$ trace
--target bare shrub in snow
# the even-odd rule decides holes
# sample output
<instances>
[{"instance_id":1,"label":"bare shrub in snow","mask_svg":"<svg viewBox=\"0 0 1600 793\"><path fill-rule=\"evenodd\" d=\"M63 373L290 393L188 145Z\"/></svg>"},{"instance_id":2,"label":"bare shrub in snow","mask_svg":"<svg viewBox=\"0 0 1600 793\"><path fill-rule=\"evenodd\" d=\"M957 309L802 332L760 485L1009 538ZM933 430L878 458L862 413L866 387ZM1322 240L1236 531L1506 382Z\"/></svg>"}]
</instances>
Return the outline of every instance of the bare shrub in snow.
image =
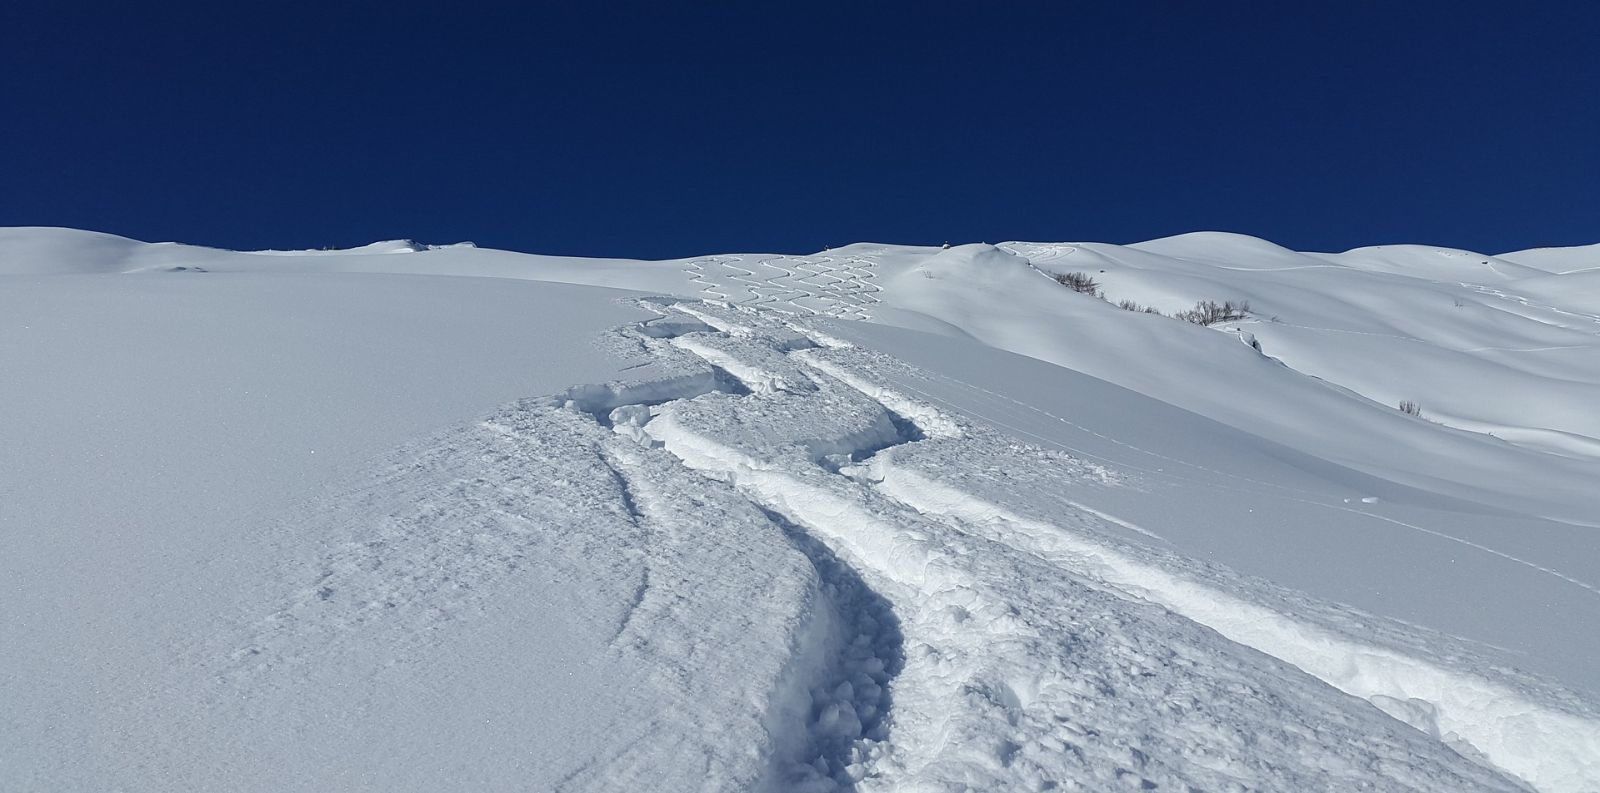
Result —
<instances>
[{"instance_id":1,"label":"bare shrub in snow","mask_svg":"<svg viewBox=\"0 0 1600 793\"><path fill-rule=\"evenodd\" d=\"M1099 285L1089 274L1081 272L1072 272L1070 273L1059 273L1054 276L1057 282L1072 289L1076 292L1100 297Z\"/></svg>"},{"instance_id":2,"label":"bare shrub in snow","mask_svg":"<svg viewBox=\"0 0 1600 793\"><path fill-rule=\"evenodd\" d=\"M1129 311L1160 315L1160 311L1150 306L1143 306L1132 300L1124 299L1117 304L1119 308Z\"/></svg>"},{"instance_id":3,"label":"bare shrub in snow","mask_svg":"<svg viewBox=\"0 0 1600 793\"><path fill-rule=\"evenodd\" d=\"M1176 318L1199 325L1207 326L1220 322L1244 319L1250 311L1249 303L1245 301L1236 302L1229 300L1220 304L1213 301L1199 301L1195 307L1175 314Z\"/></svg>"},{"instance_id":4,"label":"bare shrub in snow","mask_svg":"<svg viewBox=\"0 0 1600 793\"><path fill-rule=\"evenodd\" d=\"M1422 412L1420 404L1414 401L1408 400L1404 400L1398 403L1398 410L1407 415L1420 417Z\"/></svg>"}]
</instances>

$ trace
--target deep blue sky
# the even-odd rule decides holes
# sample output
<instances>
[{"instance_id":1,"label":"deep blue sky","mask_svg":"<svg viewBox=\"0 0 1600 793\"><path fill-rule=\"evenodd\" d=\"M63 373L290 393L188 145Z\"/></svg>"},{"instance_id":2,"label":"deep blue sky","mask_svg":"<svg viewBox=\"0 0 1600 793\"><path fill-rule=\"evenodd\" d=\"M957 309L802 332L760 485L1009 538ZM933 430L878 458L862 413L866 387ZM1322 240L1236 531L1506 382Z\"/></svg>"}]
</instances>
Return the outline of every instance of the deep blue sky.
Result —
<instances>
[{"instance_id":1,"label":"deep blue sky","mask_svg":"<svg viewBox=\"0 0 1600 793\"><path fill-rule=\"evenodd\" d=\"M724 250L808 251L859 239L918 243L1012 239L1133 241L1198 229L1229 229L1316 251L1407 241L1487 250L1600 241L1600 3L1403 2L810 4L556 4L250 3L66 3L0 2L0 225L62 225L235 248L341 246L399 237L555 253L665 257Z\"/></svg>"}]
</instances>

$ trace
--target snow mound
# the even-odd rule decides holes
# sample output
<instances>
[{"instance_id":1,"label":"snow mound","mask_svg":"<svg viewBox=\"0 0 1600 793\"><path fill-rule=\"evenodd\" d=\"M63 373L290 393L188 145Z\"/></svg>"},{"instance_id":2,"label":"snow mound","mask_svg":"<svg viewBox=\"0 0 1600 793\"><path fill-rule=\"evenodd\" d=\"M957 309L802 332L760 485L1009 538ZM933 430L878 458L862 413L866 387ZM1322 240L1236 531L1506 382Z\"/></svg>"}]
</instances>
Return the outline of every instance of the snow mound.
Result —
<instances>
[{"instance_id":1,"label":"snow mound","mask_svg":"<svg viewBox=\"0 0 1600 793\"><path fill-rule=\"evenodd\" d=\"M265 250L244 252L259 255L319 256L330 255L355 255L413 253L438 247L423 245L408 239L373 242L363 246L345 249L328 248L299 250Z\"/></svg>"},{"instance_id":2,"label":"snow mound","mask_svg":"<svg viewBox=\"0 0 1600 793\"><path fill-rule=\"evenodd\" d=\"M1600 243L1591 245L1567 247L1539 248L1503 254L1499 258L1556 275L1600 268Z\"/></svg>"}]
</instances>

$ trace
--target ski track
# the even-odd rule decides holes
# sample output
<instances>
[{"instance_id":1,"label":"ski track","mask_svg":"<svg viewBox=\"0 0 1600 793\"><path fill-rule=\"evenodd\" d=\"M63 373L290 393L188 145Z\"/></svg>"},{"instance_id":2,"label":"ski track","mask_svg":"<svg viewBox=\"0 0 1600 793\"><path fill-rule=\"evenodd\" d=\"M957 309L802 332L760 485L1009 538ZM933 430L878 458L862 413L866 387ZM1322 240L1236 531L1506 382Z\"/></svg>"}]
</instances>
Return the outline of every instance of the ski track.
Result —
<instances>
[{"instance_id":1,"label":"ski track","mask_svg":"<svg viewBox=\"0 0 1600 793\"><path fill-rule=\"evenodd\" d=\"M1548 312L1564 317L1569 317L1591 325L1600 325L1600 315L1573 311L1535 302L1527 298L1487 286L1465 282L1458 282L1458 285L1495 299L1507 301L1528 309ZM1573 327L1557 322L1551 322L1523 314L1517 315L1553 326L1589 333L1600 333L1600 330L1582 327Z\"/></svg>"},{"instance_id":2,"label":"ski track","mask_svg":"<svg viewBox=\"0 0 1600 793\"><path fill-rule=\"evenodd\" d=\"M656 672L656 695L677 704L622 737L614 755L589 759L563 780L560 789L850 790L1104 789L1483 790L1522 790L1505 772L1547 792L1587 791L1600 781L1600 721L1566 711L1541 692L1461 671L1406 643L1414 630L1177 561L1156 532L1084 506L1069 495L1079 485L1122 486L1128 469L1173 478L1171 470L1100 458L928 394L929 374L835 338L806 317L866 319L877 300L868 258L718 256L693 260L685 267L705 299L636 301L660 317L615 330L608 343L661 369L652 379L575 386L554 397L526 400L419 454L369 492L433 479L391 518L326 551L315 575L282 609L246 629L219 680L221 698L257 677L305 668L376 630L403 647L470 617L520 565L550 556L575 577L600 543L627 549L610 575L619 591L611 651ZM1104 440L1203 477L1206 482L1385 520L1382 516L1304 499L1307 494ZM1028 413L1101 437L1061 416L942 375L1016 418ZM774 591L750 592L716 570L773 568ZM730 680L704 678L708 657L756 663ZM676 755L709 758L687 778L659 775ZM991 425L1065 450L1018 446ZM1155 545L1133 545L1106 525L1133 531ZM749 544L743 537L782 537L776 545Z\"/></svg>"},{"instance_id":3,"label":"ski track","mask_svg":"<svg viewBox=\"0 0 1600 793\"><path fill-rule=\"evenodd\" d=\"M1136 453L1212 475L1271 489L1261 490L1188 477L1159 468L1149 468L1100 456L1034 433L992 415L965 409L904 383L898 385L919 398L1049 445L1120 468L1131 469L1154 476L1233 491L1258 497L1281 499L1319 508L1343 512L1385 522L1442 539L1527 567L1598 595L1600 587L1539 564L1472 541L1433 529L1418 526L1374 513L1316 499L1314 493L1245 477L1152 452L1094 432L1049 412L941 374L940 379L1010 402L1045 417L1111 442ZM922 372L910 372L912 377L922 377ZM1149 534L1148 529L1134 528L1139 532ZM1088 509L1080 505L1073 505L1079 509Z\"/></svg>"},{"instance_id":4,"label":"ski track","mask_svg":"<svg viewBox=\"0 0 1600 793\"><path fill-rule=\"evenodd\" d=\"M870 653L868 702L850 687L835 687L832 702L811 712L802 754L826 745L797 789L827 783L871 789L1045 788L1060 784L1259 785L1269 788L1343 789L1356 779L1336 770L1376 766L1396 789L1425 789L1449 778L1448 789L1511 789L1512 784L1460 756L1480 757L1547 790L1582 790L1600 741L1597 724L1525 698L1520 692L1310 624L1174 574L1111 547L1087 526L1101 520L1160 539L1147 530L1065 499L1061 526L1022 516L897 463L903 457L1015 455L1014 444L998 443L917 397L927 397L880 370L907 371L795 321L715 300L651 308L691 320L667 324L683 332L652 349L689 354L744 387L654 403L625 429L637 442L671 452L684 466L737 488L801 543L819 570L845 568L898 623L904 655ZM1232 753L1218 748L1239 724L1209 723L1197 734L1184 713L1171 723L1140 710L1157 705L1128 703L1138 730L1087 701L1116 692L1137 702L1151 684L1169 691L1175 674L1186 691L1242 684L1270 702L1261 718L1332 722L1361 735L1362 761L1336 757L1331 733L1255 735L1256 749ZM1301 669L1378 707L1392 719L1355 700L1284 703L1306 695ZM1232 645L1203 647L1211 630L1273 658L1255 662ZM810 260L795 263L810 285L838 269ZM1186 648L1182 662L1144 637L1147 631ZM1073 461L1070 475L1116 478L1101 466ZM1120 629L1087 637L1082 624L1110 618ZM1550 730L1569 736L1564 744L1528 746ZM1115 676L1090 697L1083 676ZM862 678L859 662L834 662L846 677ZM1303 761L1286 767L1267 744ZM885 688L894 695L894 709L882 718ZM1079 666L1085 653L1098 659L1092 670ZM1006 582L1028 581L1024 592Z\"/></svg>"}]
</instances>

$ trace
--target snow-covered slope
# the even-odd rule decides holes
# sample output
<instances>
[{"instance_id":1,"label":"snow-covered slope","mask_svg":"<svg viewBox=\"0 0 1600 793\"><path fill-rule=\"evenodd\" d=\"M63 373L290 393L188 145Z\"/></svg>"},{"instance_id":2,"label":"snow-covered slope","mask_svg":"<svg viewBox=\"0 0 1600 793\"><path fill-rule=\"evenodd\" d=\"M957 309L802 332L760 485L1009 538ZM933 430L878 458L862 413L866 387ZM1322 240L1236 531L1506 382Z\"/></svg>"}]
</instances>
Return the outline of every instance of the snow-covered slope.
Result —
<instances>
[{"instance_id":1,"label":"snow-covered slope","mask_svg":"<svg viewBox=\"0 0 1600 793\"><path fill-rule=\"evenodd\" d=\"M1305 255L1240 235L1194 234L1134 245L1013 243L935 248L862 244L806 256L733 254L664 262L551 257L401 241L346 251L238 253L60 229L0 229L0 572L12 586L0 613L0 786L24 789L1063 789L1600 790L1600 412L1600 248L1491 255L1409 245ZM1206 327L1114 305L1125 300L1170 315L1204 300L1250 302L1248 316ZM1091 276L1100 297L1055 284L1058 272Z\"/></svg>"}]
</instances>

